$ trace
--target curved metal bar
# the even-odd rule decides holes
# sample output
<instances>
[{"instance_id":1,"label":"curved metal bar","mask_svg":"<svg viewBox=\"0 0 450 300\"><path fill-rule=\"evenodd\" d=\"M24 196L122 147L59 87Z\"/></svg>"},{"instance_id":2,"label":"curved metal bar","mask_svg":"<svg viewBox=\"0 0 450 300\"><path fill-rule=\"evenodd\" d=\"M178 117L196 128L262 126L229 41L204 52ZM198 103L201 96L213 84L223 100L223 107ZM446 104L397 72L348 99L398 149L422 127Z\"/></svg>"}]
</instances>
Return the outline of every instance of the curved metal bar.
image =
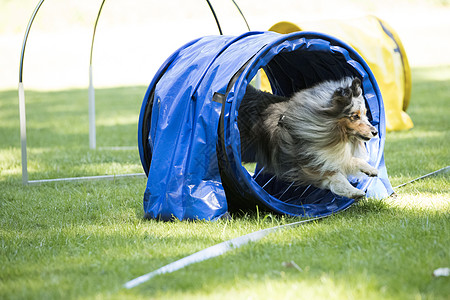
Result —
<instances>
[{"instance_id":1,"label":"curved metal bar","mask_svg":"<svg viewBox=\"0 0 450 300\"><path fill-rule=\"evenodd\" d=\"M29 20L25 33L20 56L19 77L19 86L18 90L19 96L20 124L22 163L22 178L23 184L28 184L27 160L26 139L26 124L25 103L25 99L23 83L23 64L27 40L34 20L40 8L45 0L39 0ZM94 131L90 130L90 147L96 149L95 134L95 98L92 77L92 66L93 48L97 26L105 1L103 0L98 12L94 27L91 45L90 54L89 82L90 120L92 120L89 128L94 127ZM209 0L206 0L209 7L214 17L219 30L220 35L223 35L219 21L212 5ZM250 30L247 22L242 12L234 0L232 0L235 5L244 19L248 29Z\"/></svg>"},{"instance_id":2,"label":"curved metal bar","mask_svg":"<svg viewBox=\"0 0 450 300\"><path fill-rule=\"evenodd\" d=\"M95 113L95 90L93 84L93 75L92 64L93 50L96 31L98 23L105 1L103 0L98 11L96 19L93 30L90 52L89 73L88 101L89 128L89 145L90 149L96 149L96 136Z\"/></svg>"},{"instance_id":3,"label":"curved metal bar","mask_svg":"<svg viewBox=\"0 0 450 300\"><path fill-rule=\"evenodd\" d=\"M28 182L27 157L27 152L26 123L25 96L23 84L23 63L27 40L32 24L44 0L40 0L34 10L29 20L25 33L21 51L19 70L19 82L18 86L19 108L20 136L21 142L21 152L22 174L22 183L27 186Z\"/></svg>"},{"instance_id":4,"label":"curved metal bar","mask_svg":"<svg viewBox=\"0 0 450 300\"><path fill-rule=\"evenodd\" d=\"M223 35L221 27L219 21L215 12L209 0L206 0L207 3L215 19L216 23L217 24L220 35Z\"/></svg>"},{"instance_id":5,"label":"curved metal bar","mask_svg":"<svg viewBox=\"0 0 450 300\"><path fill-rule=\"evenodd\" d=\"M27 39L33 22L40 8L44 1L45 0L40 0L32 14L29 21L26 29L22 46L20 61L19 72L19 83L23 83L23 64L25 51Z\"/></svg>"},{"instance_id":6,"label":"curved metal bar","mask_svg":"<svg viewBox=\"0 0 450 300\"><path fill-rule=\"evenodd\" d=\"M231 0L236 7L242 17L243 18L249 32L250 30L251 32L251 30L247 21L243 13L238 5L235 1L236 0Z\"/></svg>"},{"instance_id":7,"label":"curved metal bar","mask_svg":"<svg viewBox=\"0 0 450 300\"><path fill-rule=\"evenodd\" d=\"M93 51L94 42L97 26L100 17L101 11L102 13L103 6L105 2L105 0L103 0L99 9L94 26L92 39L90 53L90 65L92 65L92 61Z\"/></svg>"}]
</instances>

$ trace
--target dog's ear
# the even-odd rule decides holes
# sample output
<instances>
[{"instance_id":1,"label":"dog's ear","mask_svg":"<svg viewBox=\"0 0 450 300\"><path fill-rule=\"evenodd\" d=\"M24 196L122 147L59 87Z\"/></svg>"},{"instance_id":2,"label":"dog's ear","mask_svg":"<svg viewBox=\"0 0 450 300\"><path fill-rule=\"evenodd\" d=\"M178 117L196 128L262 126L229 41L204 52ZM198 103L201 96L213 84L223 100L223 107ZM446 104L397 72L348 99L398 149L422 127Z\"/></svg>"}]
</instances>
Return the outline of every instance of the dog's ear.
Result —
<instances>
[{"instance_id":1,"label":"dog's ear","mask_svg":"<svg viewBox=\"0 0 450 300\"><path fill-rule=\"evenodd\" d=\"M348 107L352 102L352 92L350 87L344 88L341 87L337 89L333 93L329 108L323 110L323 113L328 116L335 117L337 117L341 115L347 106Z\"/></svg>"},{"instance_id":2,"label":"dog's ear","mask_svg":"<svg viewBox=\"0 0 450 300\"><path fill-rule=\"evenodd\" d=\"M338 88L337 88L333 94L332 98L332 102L337 104L339 104L337 103L346 105L350 104L352 97L352 89L349 87L344 88L340 87Z\"/></svg>"},{"instance_id":3,"label":"dog's ear","mask_svg":"<svg viewBox=\"0 0 450 300\"><path fill-rule=\"evenodd\" d=\"M361 95L362 92L361 87L361 80L358 78L354 78L351 85L351 89L353 94L353 97L357 97Z\"/></svg>"}]
</instances>

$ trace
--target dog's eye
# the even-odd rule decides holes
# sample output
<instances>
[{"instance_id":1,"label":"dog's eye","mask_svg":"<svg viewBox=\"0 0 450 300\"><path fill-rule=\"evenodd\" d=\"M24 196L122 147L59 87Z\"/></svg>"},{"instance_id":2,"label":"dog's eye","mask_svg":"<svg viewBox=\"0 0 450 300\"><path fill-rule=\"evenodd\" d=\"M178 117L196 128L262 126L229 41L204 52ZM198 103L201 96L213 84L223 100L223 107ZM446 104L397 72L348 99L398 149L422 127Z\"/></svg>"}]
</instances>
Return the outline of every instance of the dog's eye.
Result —
<instances>
[{"instance_id":1,"label":"dog's eye","mask_svg":"<svg viewBox=\"0 0 450 300\"><path fill-rule=\"evenodd\" d=\"M356 113L354 115L353 113L350 117L350 118L352 121L356 121L360 119L360 115Z\"/></svg>"}]
</instances>

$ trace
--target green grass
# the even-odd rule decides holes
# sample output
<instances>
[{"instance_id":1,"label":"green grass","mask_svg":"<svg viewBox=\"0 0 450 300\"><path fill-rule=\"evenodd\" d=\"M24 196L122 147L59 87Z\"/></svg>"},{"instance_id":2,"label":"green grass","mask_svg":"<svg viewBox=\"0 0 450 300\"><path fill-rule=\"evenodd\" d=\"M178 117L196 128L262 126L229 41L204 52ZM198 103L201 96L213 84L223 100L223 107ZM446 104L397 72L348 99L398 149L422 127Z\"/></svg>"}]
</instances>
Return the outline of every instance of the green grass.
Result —
<instances>
[{"instance_id":1,"label":"green grass","mask_svg":"<svg viewBox=\"0 0 450 300\"><path fill-rule=\"evenodd\" d=\"M96 125L98 150L89 150L87 90L75 90L52 92L26 92L26 98L28 160L29 180L79 176L143 172L139 162L137 146L137 120L143 95L147 91L145 87L103 89L96 92ZM2 99L0 103L0 117L1 121L0 136L1 146L0 175L14 178L21 174L20 153L17 149L20 144L20 137L18 121L17 91L13 91L1 92ZM108 147L132 147L136 149L125 151L117 151L103 150Z\"/></svg>"},{"instance_id":2,"label":"green grass","mask_svg":"<svg viewBox=\"0 0 450 300\"><path fill-rule=\"evenodd\" d=\"M397 197L380 201L369 199L352 206L349 210L321 221L281 231L219 257L193 265L173 273L159 276L131 290L123 290L122 285L129 280L214 244L260 229L293 222L299 219L263 214L249 214L226 221L208 222L161 222L143 219L142 200L146 179L132 178L109 181L43 184L38 186L21 186L20 148L17 97L16 91L7 91L0 94L0 299L222 299L227 298L248 299L447 299L450 292L450 277L432 277L433 269L450 266L450 202L448 173L419 181L396 190ZM27 92L27 115L30 179L142 172L137 151L90 150L88 146L87 93L84 89L54 92ZM388 133L385 154L390 180L394 186L424 174L449 165L450 67L414 69L412 99L408 112L416 125L412 131ZM137 118L145 87L97 90L98 146L136 146ZM293 260L303 271L285 267L281 263Z\"/></svg>"}]
</instances>

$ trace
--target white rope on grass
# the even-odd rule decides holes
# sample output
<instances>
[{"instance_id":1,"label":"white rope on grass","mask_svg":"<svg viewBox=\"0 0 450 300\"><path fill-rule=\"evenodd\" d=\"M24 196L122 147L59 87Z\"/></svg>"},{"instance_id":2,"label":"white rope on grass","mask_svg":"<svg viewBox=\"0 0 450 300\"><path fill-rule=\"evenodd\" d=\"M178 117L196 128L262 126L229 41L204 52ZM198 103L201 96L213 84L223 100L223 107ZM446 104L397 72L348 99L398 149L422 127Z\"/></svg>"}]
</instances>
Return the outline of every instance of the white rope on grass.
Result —
<instances>
[{"instance_id":1,"label":"white rope on grass","mask_svg":"<svg viewBox=\"0 0 450 300\"><path fill-rule=\"evenodd\" d=\"M32 185L37 185L46 183L59 182L74 182L83 181L104 180L113 180L125 178L140 177L146 177L148 176L144 173L131 173L133 174L128 174L108 175L88 176L80 177L64 178L48 179L44 179L27 181L26 185L27 184Z\"/></svg>"},{"instance_id":2,"label":"white rope on grass","mask_svg":"<svg viewBox=\"0 0 450 300\"><path fill-rule=\"evenodd\" d=\"M441 174L442 172L442 174L446 173L450 171L450 166L446 166L446 167L440 169L422 176L419 177L405 183L399 185L393 188L396 189L402 187L406 185L414 182L431 176L435 176Z\"/></svg>"},{"instance_id":3,"label":"white rope on grass","mask_svg":"<svg viewBox=\"0 0 450 300\"><path fill-rule=\"evenodd\" d=\"M240 247L250 242L254 242L259 240L271 233L275 232L283 228L294 227L301 225L305 223L314 221L327 217L325 216L321 216L284 225L273 227L250 233L215 245L178 260L151 272L136 278L124 284L124 288L130 289L140 284L145 282L158 275L173 272L195 263L219 256L229 251Z\"/></svg>"},{"instance_id":4,"label":"white rope on grass","mask_svg":"<svg viewBox=\"0 0 450 300\"><path fill-rule=\"evenodd\" d=\"M258 231L241 236L215 245L190 255L162 267L156 270L136 278L124 284L124 288L131 289L149 280L158 275L167 273L171 273L192 264L213 258L221 255L231 250L238 248L251 242L255 242L272 233L284 228L294 227L329 216L330 215L313 218L292 223L269 228ZM395 189L424 178L448 172L450 170L450 166L448 166L394 187Z\"/></svg>"}]
</instances>

